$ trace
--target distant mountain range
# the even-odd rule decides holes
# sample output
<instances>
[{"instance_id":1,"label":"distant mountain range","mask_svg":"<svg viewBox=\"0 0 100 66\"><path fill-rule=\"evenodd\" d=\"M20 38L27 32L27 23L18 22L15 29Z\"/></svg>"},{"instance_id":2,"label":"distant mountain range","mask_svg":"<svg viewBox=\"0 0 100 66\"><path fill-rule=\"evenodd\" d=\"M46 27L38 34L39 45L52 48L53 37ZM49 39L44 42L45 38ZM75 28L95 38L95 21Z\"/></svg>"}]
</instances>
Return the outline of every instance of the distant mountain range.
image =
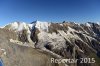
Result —
<instances>
[{"instance_id":1,"label":"distant mountain range","mask_svg":"<svg viewBox=\"0 0 100 66\"><path fill-rule=\"evenodd\" d=\"M11 42L24 46L32 47L33 48L38 49L57 58L66 58L64 59L72 58L76 59L85 58L95 58L96 62L94 63L80 63L80 61L78 61L75 65L73 64L67 64L65 65L72 66L100 66L100 25L99 23L95 23L89 22L83 24L79 24L74 22L67 22L57 23L43 22L39 21L35 21L33 22L29 24L28 24L24 22L14 22L7 25L0 29L4 30L8 30L16 33L17 37L15 38L17 39L9 38L10 42Z\"/></svg>"}]
</instances>

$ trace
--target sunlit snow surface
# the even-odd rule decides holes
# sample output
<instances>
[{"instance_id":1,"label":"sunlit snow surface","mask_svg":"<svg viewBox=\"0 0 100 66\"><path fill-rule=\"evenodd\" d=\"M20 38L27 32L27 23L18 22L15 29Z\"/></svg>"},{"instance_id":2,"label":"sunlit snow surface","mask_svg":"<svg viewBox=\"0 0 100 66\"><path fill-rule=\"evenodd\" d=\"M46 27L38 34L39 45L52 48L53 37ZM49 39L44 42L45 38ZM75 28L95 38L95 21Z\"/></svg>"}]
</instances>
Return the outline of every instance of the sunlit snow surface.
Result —
<instances>
[{"instance_id":1,"label":"sunlit snow surface","mask_svg":"<svg viewBox=\"0 0 100 66\"><path fill-rule=\"evenodd\" d=\"M86 26L91 27L91 25L89 23L85 23Z\"/></svg>"},{"instance_id":2,"label":"sunlit snow surface","mask_svg":"<svg viewBox=\"0 0 100 66\"><path fill-rule=\"evenodd\" d=\"M46 22L37 21L36 24L37 25L34 27L38 28L41 32L41 30L44 31L42 30L48 31L48 27L50 26L50 23Z\"/></svg>"},{"instance_id":3,"label":"sunlit snow surface","mask_svg":"<svg viewBox=\"0 0 100 66\"><path fill-rule=\"evenodd\" d=\"M50 26L50 23L46 22L36 21L35 23L29 24L28 24L24 22L14 22L10 24L9 23L10 27L9 29L11 29L15 30L20 31L24 29L28 29L26 30L30 29L33 29L33 27L38 28L38 30L42 31L46 30L44 31L48 31L48 27ZM3 28L6 26L2 27Z\"/></svg>"}]
</instances>

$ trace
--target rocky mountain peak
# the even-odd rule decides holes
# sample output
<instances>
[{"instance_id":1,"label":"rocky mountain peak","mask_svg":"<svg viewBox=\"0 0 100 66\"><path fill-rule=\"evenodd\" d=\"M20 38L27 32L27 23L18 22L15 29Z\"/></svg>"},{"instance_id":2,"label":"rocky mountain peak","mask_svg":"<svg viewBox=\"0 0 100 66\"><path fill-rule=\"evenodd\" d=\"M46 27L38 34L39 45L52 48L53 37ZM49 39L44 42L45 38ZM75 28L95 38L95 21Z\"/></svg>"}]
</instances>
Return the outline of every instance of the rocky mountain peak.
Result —
<instances>
[{"instance_id":1,"label":"rocky mountain peak","mask_svg":"<svg viewBox=\"0 0 100 66\"><path fill-rule=\"evenodd\" d=\"M15 22L8 25L3 28L6 28L10 30L13 30L17 32L19 40L18 41L30 43L35 47L33 48L37 48L49 53L52 55L53 55L59 58L76 58L76 60L78 56L78 58L91 57L91 52L92 53L96 56L92 56L93 57L97 58L99 57L100 47L100 25L96 23L88 22L84 24L80 24L73 22L54 23L47 22L35 21L29 24L27 24L23 22ZM77 65L81 65L83 64L78 64L77 62Z\"/></svg>"}]
</instances>

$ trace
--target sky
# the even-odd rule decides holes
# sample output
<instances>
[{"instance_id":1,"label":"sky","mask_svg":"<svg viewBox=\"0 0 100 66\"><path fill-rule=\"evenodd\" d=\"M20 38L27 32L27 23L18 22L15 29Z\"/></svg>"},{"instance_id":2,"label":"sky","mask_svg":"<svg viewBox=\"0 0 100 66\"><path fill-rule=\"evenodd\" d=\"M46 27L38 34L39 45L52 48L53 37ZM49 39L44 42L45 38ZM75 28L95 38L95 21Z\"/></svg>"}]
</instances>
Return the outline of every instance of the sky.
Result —
<instances>
[{"instance_id":1,"label":"sky","mask_svg":"<svg viewBox=\"0 0 100 66\"><path fill-rule=\"evenodd\" d=\"M88 22L100 22L100 0L0 0L0 26L2 26L9 23L17 21L25 22L29 23L36 20L43 21L53 22L57 22L68 21L81 23Z\"/></svg>"}]
</instances>

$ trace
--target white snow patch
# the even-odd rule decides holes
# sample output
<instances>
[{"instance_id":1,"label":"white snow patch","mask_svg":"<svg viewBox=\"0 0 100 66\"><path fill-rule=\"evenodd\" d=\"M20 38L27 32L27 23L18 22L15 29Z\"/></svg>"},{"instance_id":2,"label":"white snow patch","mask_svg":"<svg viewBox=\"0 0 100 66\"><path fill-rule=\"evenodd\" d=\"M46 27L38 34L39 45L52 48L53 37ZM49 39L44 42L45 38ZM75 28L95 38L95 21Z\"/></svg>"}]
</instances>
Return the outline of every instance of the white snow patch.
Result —
<instances>
[{"instance_id":1,"label":"white snow patch","mask_svg":"<svg viewBox=\"0 0 100 66\"><path fill-rule=\"evenodd\" d=\"M46 22L37 21L36 24L36 26L35 27L39 29L41 31L48 31L48 27L50 26L50 23Z\"/></svg>"},{"instance_id":2,"label":"white snow patch","mask_svg":"<svg viewBox=\"0 0 100 66\"><path fill-rule=\"evenodd\" d=\"M19 27L18 22L15 22L10 24L11 25L10 29L14 29L12 30L18 29L18 25Z\"/></svg>"},{"instance_id":3,"label":"white snow patch","mask_svg":"<svg viewBox=\"0 0 100 66\"><path fill-rule=\"evenodd\" d=\"M18 29L18 31L20 31L24 29L28 30L28 28L29 28L27 24L23 22L24 23L20 23Z\"/></svg>"},{"instance_id":4,"label":"white snow patch","mask_svg":"<svg viewBox=\"0 0 100 66\"><path fill-rule=\"evenodd\" d=\"M91 25L89 23L85 23L86 26L91 27Z\"/></svg>"},{"instance_id":5,"label":"white snow patch","mask_svg":"<svg viewBox=\"0 0 100 66\"><path fill-rule=\"evenodd\" d=\"M68 26L68 31L70 32L72 32L77 31Z\"/></svg>"},{"instance_id":6,"label":"white snow patch","mask_svg":"<svg viewBox=\"0 0 100 66\"><path fill-rule=\"evenodd\" d=\"M77 31L68 26L68 30L66 34L64 31L58 30L58 31L60 34L62 36L69 42L71 43L71 40L77 39L82 41L82 40L79 36L74 33L74 32L78 32Z\"/></svg>"},{"instance_id":7,"label":"white snow patch","mask_svg":"<svg viewBox=\"0 0 100 66\"><path fill-rule=\"evenodd\" d=\"M29 28L32 29L34 28L32 27L36 25L35 24L28 24Z\"/></svg>"},{"instance_id":8,"label":"white snow patch","mask_svg":"<svg viewBox=\"0 0 100 66\"><path fill-rule=\"evenodd\" d=\"M97 22L98 25L100 25L100 22Z\"/></svg>"},{"instance_id":9,"label":"white snow patch","mask_svg":"<svg viewBox=\"0 0 100 66\"><path fill-rule=\"evenodd\" d=\"M66 43L65 39L61 36L59 35L61 34L52 33L52 34L42 31L38 34L39 44L38 42L37 47L42 48L44 47L44 45L48 44L53 46L52 49L60 49L67 46L66 45L65 43Z\"/></svg>"},{"instance_id":10,"label":"white snow patch","mask_svg":"<svg viewBox=\"0 0 100 66\"><path fill-rule=\"evenodd\" d=\"M13 30L20 31L24 29L28 30L30 26L31 25L29 25L24 22L15 22L8 24L10 26L9 30Z\"/></svg>"},{"instance_id":11,"label":"white snow patch","mask_svg":"<svg viewBox=\"0 0 100 66\"><path fill-rule=\"evenodd\" d=\"M63 26L63 24L59 24L62 26Z\"/></svg>"},{"instance_id":12,"label":"white snow patch","mask_svg":"<svg viewBox=\"0 0 100 66\"><path fill-rule=\"evenodd\" d=\"M83 34L85 37L86 39L86 37L90 40L88 41L95 40L97 39L93 38L92 37L85 34Z\"/></svg>"},{"instance_id":13,"label":"white snow patch","mask_svg":"<svg viewBox=\"0 0 100 66\"><path fill-rule=\"evenodd\" d=\"M81 25L79 23L73 22L77 25Z\"/></svg>"}]
</instances>

